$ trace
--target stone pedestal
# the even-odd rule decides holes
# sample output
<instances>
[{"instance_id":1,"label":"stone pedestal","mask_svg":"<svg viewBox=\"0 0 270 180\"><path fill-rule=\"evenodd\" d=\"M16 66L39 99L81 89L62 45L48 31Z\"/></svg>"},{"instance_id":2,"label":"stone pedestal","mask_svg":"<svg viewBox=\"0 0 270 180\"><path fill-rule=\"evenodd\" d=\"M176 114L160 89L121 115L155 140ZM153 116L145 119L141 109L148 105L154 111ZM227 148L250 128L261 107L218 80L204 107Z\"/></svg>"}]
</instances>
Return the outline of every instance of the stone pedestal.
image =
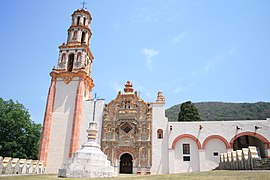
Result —
<instances>
[{"instance_id":1,"label":"stone pedestal","mask_svg":"<svg viewBox=\"0 0 270 180\"><path fill-rule=\"evenodd\" d=\"M19 166L20 170L19 168L19 174L26 174L26 159L20 159L19 162Z\"/></svg>"},{"instance_id":2,"label":"stone pedestal","mask_svg":"<svg viewBox=\"0 0 270 180\"><path fill-rule=\"evenodd\" d=\"M107 156L100 150L100 145L96 143L97 128L97 124L95 122L91 122L89 125L89 129L87 130L88 134L88 142L87 142L81 146L83 147L75 153L74 153L72 158L69 159L67 163L64 164L63 168L59 170L58 176L60 177L75 178L101 178L112 177L116 176L116 172L115 174L114 169L110 164L111 163L107 160Z\"/></svg>"},{"instance_id":3,"label":"stone pedestal","mask_svg":"<svg viewBox=\"0 0 270 180\"><path fill-rule=\"evenodd\" d=\"M31 174L33 170L33 160L27 160L26 163L26 174Z\"/></svg>"},{"instance_id":4,"label":"stone pedestal","mask_svg":"<svg viewBox=\"0 0 270 180\"><path fill-rule=\"evenodd\" d=\"M5 157L2 163L3 167L2 172L2 174L12 174L13 172L12 168L11 163L12 158L10 157Z\"/></svg>"},{"instance_id":5,"label":"stone pedestal","mask_svg":"<svg viewBox=\"0 0 270 180\"><path fill-rule=\"evenodd\" d=\"M19 158L13 158L11 162L12 170L12 174L19 174Z\"/></svg>"}]
</instances>

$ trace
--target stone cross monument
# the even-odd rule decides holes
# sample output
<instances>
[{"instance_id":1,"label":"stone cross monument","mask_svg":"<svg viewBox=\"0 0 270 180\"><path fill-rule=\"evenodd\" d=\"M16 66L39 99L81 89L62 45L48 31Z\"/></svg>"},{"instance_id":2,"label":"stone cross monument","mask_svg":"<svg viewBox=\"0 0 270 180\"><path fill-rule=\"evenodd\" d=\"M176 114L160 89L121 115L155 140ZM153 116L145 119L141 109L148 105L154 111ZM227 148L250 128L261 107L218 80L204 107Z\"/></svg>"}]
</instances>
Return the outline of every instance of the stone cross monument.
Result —
<instances>
[{"instance_id":1,"label":"stone cross monument","mask_svg":"<svg viewBox=\"0 0 270 180\"><path fill-rule=\"evenodd\" d=\"M114 168L110 165L110 161L107 160L107 156L101 151L100 146L100 145L96 143L96 139L98 131L97 128L97 123L93 121L89 123L89 129L87 130L88 136L88 141L84 144L83 144L81 149L74 153L72 158L69 159L67 163L64 164L63 168L59 170L58 176L60 177L71 178L103 178L112 177L116 176L117 173L114 172Z\"/></svg>"}]
</instances>

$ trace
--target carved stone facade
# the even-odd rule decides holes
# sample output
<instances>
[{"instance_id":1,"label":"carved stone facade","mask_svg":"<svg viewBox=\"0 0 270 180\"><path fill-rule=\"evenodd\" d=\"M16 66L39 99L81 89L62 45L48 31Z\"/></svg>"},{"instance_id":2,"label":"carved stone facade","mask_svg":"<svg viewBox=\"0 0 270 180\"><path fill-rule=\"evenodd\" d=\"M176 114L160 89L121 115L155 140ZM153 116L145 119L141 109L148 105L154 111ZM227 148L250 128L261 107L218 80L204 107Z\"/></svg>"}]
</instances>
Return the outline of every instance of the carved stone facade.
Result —
<instances>
[{"instance_id":1,"label":"carved stone facade","mask_svg":"<svg viewBox=\"0 0 270 180\"><path fill-rule=\"evenodd\" d=\"M116 98L106 105L104 109L103 123L102 128L102 144L101 142L102 151L107 155L113 166L123 172L130 173L140 173L141 169L150 170L152 163L152 109L149 103L144 102L143 100L139 98L137 92L133 92L132 84L128 81L125 86L124 93L119 92ZM132 158L132 162L126 162L130 169L130 171L121 170L127 164L123 164L124 160L120 158L125 154L129 154Z\"/></svg>"}]
</instances>

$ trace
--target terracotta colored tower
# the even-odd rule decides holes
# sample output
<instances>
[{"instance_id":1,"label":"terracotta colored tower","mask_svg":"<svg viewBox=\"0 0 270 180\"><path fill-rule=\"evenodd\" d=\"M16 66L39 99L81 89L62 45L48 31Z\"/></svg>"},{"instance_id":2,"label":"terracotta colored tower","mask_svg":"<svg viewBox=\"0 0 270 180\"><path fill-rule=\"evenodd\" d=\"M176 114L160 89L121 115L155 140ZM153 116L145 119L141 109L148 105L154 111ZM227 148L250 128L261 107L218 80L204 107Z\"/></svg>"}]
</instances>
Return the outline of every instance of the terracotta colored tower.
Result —
<instances>
[{"instance_id":1,"label":"terracotta colored tower","mask_svg":"<svg viewBox=\"0 0 270 180\"><path fill-rule=\"evenodd\" d=\"M68 35L67 42L59 46L59 57L57 66L53 68L52 72L49 74L52 78L48 94L41 141L39 155L39 159L45 162L47 173L56 173L61 166L74 152L80 148L81 143L85 137L80 133L84 131L84 125L88 123L91 115L83 109L90 109L90 105L87 100L91 99L92 88L95 86L91 77L92 65L94 58L90 50L90 39L92 34L90 28L90 24L92 19L90 14L86 9L82 8L75 11L72 15L72 23L68 30Z\"/></svg>"}]
</instances>

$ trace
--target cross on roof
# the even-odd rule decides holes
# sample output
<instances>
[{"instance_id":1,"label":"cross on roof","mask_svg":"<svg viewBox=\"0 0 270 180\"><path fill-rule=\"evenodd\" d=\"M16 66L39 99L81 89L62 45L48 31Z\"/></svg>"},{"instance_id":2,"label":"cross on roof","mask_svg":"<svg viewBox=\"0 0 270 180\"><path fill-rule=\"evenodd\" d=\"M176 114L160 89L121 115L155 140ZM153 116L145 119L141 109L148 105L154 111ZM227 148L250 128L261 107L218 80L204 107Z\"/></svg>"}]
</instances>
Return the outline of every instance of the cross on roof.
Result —
<instances>
[{"instance_id":1,"label":"cross on roof","mask_svg":"<svg viewBox=\"0 0 270 180\"><path fill-rule=\"evenodd\" d=\"M85 5L88 3L84 1L81 3L83 5L82 9L85 9Z\"/></svg>"}]
</instances>

